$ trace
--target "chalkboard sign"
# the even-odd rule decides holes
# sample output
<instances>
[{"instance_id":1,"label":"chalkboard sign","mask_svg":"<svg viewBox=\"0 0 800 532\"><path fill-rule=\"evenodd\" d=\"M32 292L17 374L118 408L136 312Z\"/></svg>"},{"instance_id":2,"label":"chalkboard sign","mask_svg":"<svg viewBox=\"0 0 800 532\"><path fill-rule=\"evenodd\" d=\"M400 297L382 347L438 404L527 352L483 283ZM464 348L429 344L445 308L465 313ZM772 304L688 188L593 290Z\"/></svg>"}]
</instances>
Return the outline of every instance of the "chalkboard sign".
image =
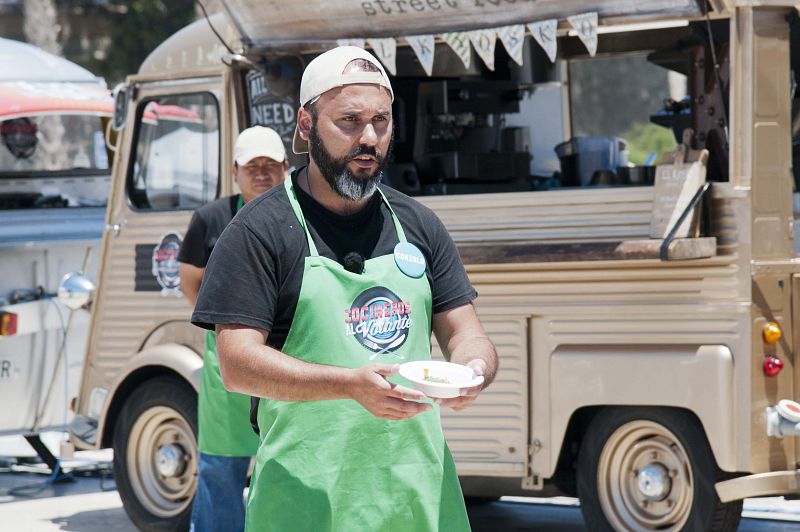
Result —
<instances>
[{"instance_id":1,"label":"chalkboard sign","mask_svg":"<svg viewBox=\"0 0 800 532\"><path fill-rule=\"evenodd\" d=\"M656 171L653 210L650 229L650 238L664 239L706 180L706 164L708 156L708 151L697 152L697 160L690 162L684 162L681 156L667 164L662 164L658 166ZM697 236L700 204L683 222L675 235L675 238L689 238Z\"/></svg>"},{"instance_id":2,"label":"chalkboard sign","mask_svg":"<svg viewBox=\"0 0 800 532\"><path fill-rule=\"evenodd\" d=\"M255 70L248 73L246 79L249 107L250 125L262 125L273 129L280 135L291 161L292 156L291 147L297 119L299 80L302 73L302 67L296 58L286 58L265 66L265 72Z\"/></svg>"}]
</instances>

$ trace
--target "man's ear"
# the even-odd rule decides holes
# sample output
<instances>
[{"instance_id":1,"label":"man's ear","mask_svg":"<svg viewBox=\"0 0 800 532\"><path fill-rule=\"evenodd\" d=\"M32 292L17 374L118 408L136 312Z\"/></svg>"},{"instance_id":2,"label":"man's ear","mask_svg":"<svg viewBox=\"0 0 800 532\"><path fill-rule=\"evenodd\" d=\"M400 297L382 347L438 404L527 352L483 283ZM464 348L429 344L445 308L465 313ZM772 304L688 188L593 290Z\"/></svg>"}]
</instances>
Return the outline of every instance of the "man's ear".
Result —
<instances>
[{"instance_id":1,"label":"man's ear","mask_svg":"<svg viewBox=\"0 0 800 532\"><path fill-rule=\"evenodd\" d=\"M288 171L289 167L289 163L288 158L286 158L283 163L283 168L284 172Z\"/></svg>"},{"instance_id":2,"label":"man's ear","mask_svg":"<svg viewBox=\"0 0 800 532\"><path fill-rule=\"evenodd\" d=\"M232 176L234 180L234 182L238 182L237 180L238 176L238 172L239 168L237 163L235 162L234 161L232 172Z\"/></svg>"},{"instance_id":3,"label":"man's ear","mask_svg":"<svg viewBox=\"0 0 800 532\"><path fill-rule=\"evenodd\" d=\"M298 130L300 136L303 140L308 141L310 136L310 132L312 125L312 120L311 113L302 106L298 110L298 120L297 118Z\"/></svg>"}]
</instances>

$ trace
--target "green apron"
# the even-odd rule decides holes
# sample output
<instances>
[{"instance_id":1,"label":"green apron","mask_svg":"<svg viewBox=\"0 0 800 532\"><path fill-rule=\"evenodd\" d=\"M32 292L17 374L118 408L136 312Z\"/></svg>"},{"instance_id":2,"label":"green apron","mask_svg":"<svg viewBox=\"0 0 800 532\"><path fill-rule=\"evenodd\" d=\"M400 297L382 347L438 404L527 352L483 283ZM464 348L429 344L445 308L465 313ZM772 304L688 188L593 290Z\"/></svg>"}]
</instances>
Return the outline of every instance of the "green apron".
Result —
<instances>
[{"instance_id":1,"label":"green apron","mask_svg":"<svg viewBox=\"0 0 800 532\"><path fill-rule=\"evenodd\" d=\"M393 421L376 418L354 400L295 402L260 399L257 419L262 439L258 452L247 505L246 531L416 532L439 531L456 532L470 529L463 498L452 458L443 436L438 406L409 420ZM295 214L306 232L310 253L306 260L297 308L282 352L308 362L354 368L373 363L397 363L430 358L431 292L425 275L413 279L400 271L392 254L366 260L363 274L348 273L338 262L320 256L308 230L289 178L284 182ZM395 212L391 212L400 242L407 242ZM389 381L408 386L408 382L396 376Z\"/></svg>"},{"instance_id":2,"label":"green apron","mask_svg":"<svg viewBox=\"0 0 800 532\"><path fill-rule=\"evenodd\" d=\"M259 441L249 422L250 400L249 396L226 391L222 382L216 348L216 333L210 330L206 335L206 339L198 402L198 447L201 452L218 456L243 457L255 455L258 448ZM236 211L240 210L244 201L240 194L237 204Z\"/></svg>"}]
</instances>

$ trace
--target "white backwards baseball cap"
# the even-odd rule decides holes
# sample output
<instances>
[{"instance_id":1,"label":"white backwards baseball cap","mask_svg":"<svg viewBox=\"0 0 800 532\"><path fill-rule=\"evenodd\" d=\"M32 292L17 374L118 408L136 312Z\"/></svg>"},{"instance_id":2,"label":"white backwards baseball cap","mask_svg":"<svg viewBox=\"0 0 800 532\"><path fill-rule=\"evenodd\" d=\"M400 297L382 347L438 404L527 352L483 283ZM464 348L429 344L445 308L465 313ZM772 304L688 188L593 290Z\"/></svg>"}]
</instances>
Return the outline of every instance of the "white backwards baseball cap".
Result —
<instances>
[{"instance_id":1,"label":"white backwards baseball cap","mask_svg":"<svg viewBox=\"0 0 800 532\"><path fill-rule=\"evenodd\" d=\"M235 142L234 149L234 160L240 166L245 165L255 158L260 157L266 157L274 160L278 162L283 162L286 158L286 151L282 140L276 131L270 128L257 125L244 130L240 133Z\"/></svg>"},{"instance_id":2,"label":"white backwards baseball cap","mask_svg":"<svg viewBox=\"0 0 800 532\"><path fill-rule=\"evenodd\" d=\"M341 46L323 53L310 62L303 72L300 87L300 105L303 106L331 89L352 84L375 84L385 87L389 92L394 102L394 95L389 79L381 63L370 53L362 48L354 46ZM364 59L375 65L380 72L373 72L355 71L344 73L347 65L357 59ZM308 152L308 142L300 137L298 128L296 128L293 141L293 152L299 154Z\"/></svg>"}]
</instances>

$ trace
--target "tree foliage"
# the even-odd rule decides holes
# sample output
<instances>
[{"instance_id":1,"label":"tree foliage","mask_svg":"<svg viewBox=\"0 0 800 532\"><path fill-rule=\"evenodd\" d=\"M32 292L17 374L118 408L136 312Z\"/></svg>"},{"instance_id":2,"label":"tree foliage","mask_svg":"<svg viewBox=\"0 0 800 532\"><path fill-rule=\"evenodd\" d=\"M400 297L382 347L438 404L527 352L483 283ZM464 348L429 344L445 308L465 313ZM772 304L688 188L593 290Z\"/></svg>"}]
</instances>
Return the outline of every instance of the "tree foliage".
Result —
<instances>
[{"instance_id":1,"label":"tree foliage","mask_svg":"<svg viewBox=\"0 0 800 532\"><path fill-rule=\"evenodd\" d=\"M195 19L195 0L58 0L59 7L66 19L76 26L83 20L92 20L92 28L75 31L65 49L65 55L108 81L110 85L122 80L129 74L136 72L147 55L172 34ZM82 50L88 45L92 50Z\"/></svg>"},{"instance_id":2,"label":"tree foliage","mask_svg":"<svg viewBox=\"0 0 800 532\"><path fill-rule=\"evenodd\" d=\"M639 122L632 125L630 129L621 136L627 140L629 153L628 161L638 165L642 165L651 153L655 152L657 156L655 163L661 160L662 155L675 149L676 143L672 130L652 123Z\"/></svg>"}]
</instances>

